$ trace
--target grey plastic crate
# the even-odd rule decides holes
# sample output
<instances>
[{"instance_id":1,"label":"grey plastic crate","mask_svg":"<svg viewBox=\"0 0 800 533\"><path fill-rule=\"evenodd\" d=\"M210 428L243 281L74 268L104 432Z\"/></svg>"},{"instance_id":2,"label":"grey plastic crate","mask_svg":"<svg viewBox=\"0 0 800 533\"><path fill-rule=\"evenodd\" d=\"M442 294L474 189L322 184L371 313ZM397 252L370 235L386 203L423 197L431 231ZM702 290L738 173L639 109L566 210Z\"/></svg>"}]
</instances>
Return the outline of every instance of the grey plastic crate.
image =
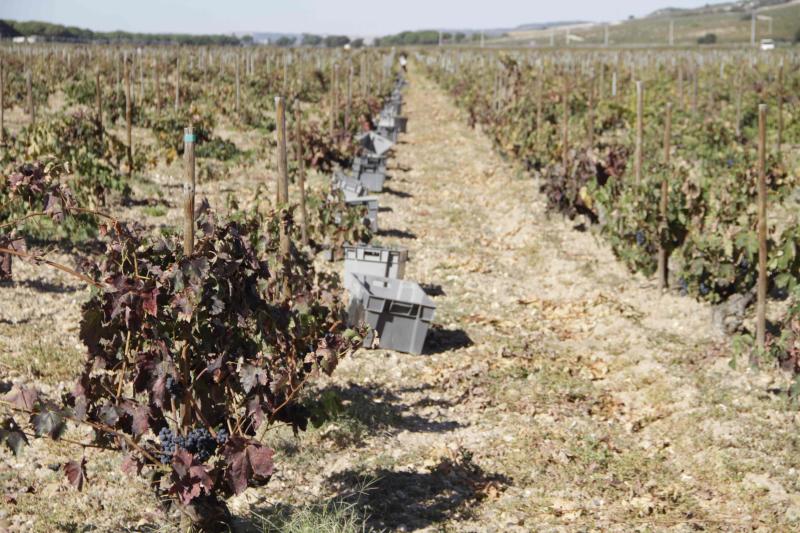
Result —
<instances>
[{"instance_id":1,"label":"grey plastic crate","mask_svg":"<svg viewBox=\"0 0 800 533\"><path fill-rule=\"evenodd\" d=\"M336 171L332 179L332 184L335 189L343 190L346 201L360 197L365 195L366 191L364 186L356 177L345 174L339 171Z\"/></svg>"},{"instance_id":2,"label":"grey plastic crate","mask_svg":"<svg viewBox=\"0 0 800 533\"><path fill-rule=\"evenodd\" d=\"M381 192L386 178L385 170L378 170L374 171L361 169L357 174L357 179L363 186L363 188L370 192Z\"/></svg>"},{"instance_id":3,"label":"grey plastic crate","mask_svg":"<svg viewBox=\"0 0 800 533\"><path fill-rule=\"evenodd\" d=\"M397 142L398 134L397 129L378 126L377 131L379 136L383 137L390 140L393 144Z\"/></svg>"},{"instance_id":4,"label":"grey plastic crate","mask_svg":"<svg viewBox=\"0 0 800 533\"><path fill-rule=\"evenodd\" d=\"M373 196L362 196L362 197L347 199L345 201L348 206L366 206L368 211L366 219L372 232L378 232L378 215L379 207L378 198Z\"/></svg>"},{"instance_id":5,"label":"grey plastic crate","mask_svg":"<svg viewBox=\"0 0 800 533\"><path fill-rule=\"evenodd\" d=\"M378 128L384 128L397 130L400 133L405 133L407 129L407 117L395 116L381 116L378 123Z\"/></svg>"},{"instance_id":6,"label":"grey plastic crate","mask_svg":"<svg viewBox=\"0 0 800 533\"><path fill-rule=\"evenodd\" d=\"M362 170L373 171L381 171L385 172L386 168L386 159L382 156L374 156L367 155L354 158L353 167L354 173Z\"/></svg>"},{"instance_id":7,"label":"grey plastic crate","mask_svg":"<svg viewBox=\"0 0 800 533\"><path fill-rule=\"evenodd\" d=\"M416 282L365 275L351 274L348 284L351 297L348 309L348 320L351 326L365 322L372 328L364 342L367 347L373 342L374 334L378 334L380 347L413 354L422 354L426 336L435 313L435 304Z\"/></svg>"},{"instance_id":8,"label":"grey plastic crate","mask_svg":"<svg viewBox=\"0 0 800 533\"><path fill-rule=\"evenodd\" d=\"M408 251L404 248L390 248L366 245L344 245L344 262L345 280L350 280L350 274L365 274L374 276L398 279L404 279L406 262L408 257Z\"/></svg>"},{"instance_id":9,"label":"grey plastic crate","mask_svg":"<svg viewBox=\"0 0 800 533\"><path fill-rule=\"evenodd\" d=\"M378 156L384 155L387 151L393 147L394 141L373 131L369 131L362 134L356 138L357 143L373 155Z\"/></svg>"}]
</instances>

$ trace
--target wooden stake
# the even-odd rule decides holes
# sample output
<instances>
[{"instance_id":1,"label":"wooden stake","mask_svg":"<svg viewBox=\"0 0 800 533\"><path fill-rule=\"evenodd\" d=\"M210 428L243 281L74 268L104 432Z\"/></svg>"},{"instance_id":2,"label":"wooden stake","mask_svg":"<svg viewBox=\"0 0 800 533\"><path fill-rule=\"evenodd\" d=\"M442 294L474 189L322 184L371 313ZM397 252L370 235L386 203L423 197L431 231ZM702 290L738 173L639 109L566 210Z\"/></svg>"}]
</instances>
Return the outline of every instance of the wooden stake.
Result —
<instances>
[{"instance_id":1,"label":"wooden stake","mask_svg":"<svg viewBox=\"0 0 800 533\"><path fill-rule=\"evenodd\" d=\"M565 174L568 173L569 151L569 79L567 74L565 71L564 78L563 107L563 123L562 140L563 144L562 151L562 163Z\"/></svg>"},{"instance_id":2,"label":"wooden stake","mask_svg":"<svg viewBox=\"0 0 800 533\"><path fill-rule=\"evenodd\" d=\"M5 66L1 57L0 59L0 145L3 145L5 143L4 120L5 92Z\"/></svg>"},{"instance_id":3,"label":"wooden stake","mask_svg":"<svg viewBox=\"0 0 800 533\"><path fill-rule=\"evenodd\" d=\"M640 81L636 81L636 110L637 114L636 121L635 158L634 165L636 184L641 183L642 175L643 145L643 83Z\"/></svg>"},{"instance_id":4,"label":"wooden stake","mask_svg":"<svg viewBox=\"0 0 800 533\"><path fill-rule=\"evenodd\" d=\"M128 177L132 175L133 162L132 147L132 116L131 83L131 74L127 59L124 64L125 91L126 115L127 150L126 148L128 166Z\"/></svg>"},{"instance_id":5,"label":"wooden stake","mask_svg":"<svg viewBox=\"0 0 800 533\"><path fill-rule=\"evenodd\" d=\"M278 149L278 184L276 194L276 202L279 206L288 203L288 171L286 145L286 119L285 102L282 97L275 97L276 113L276 137Z\"/></svg>"},{"instance_id":6,"label":"wooden stake","mask_svg":"<svg viewBox=\"0 0 800 533\"><path fill-rule=\"evenodd\" d=\"M240 112L240 63L238 55L236 56L235 77L235 93L236 97L235 104L235 109L237 116Z\"/></svg>"},{"instance_id":7,"label":"wooden stake","mask_svg":"<svg viewBox=\"0 0 800 533\"><path fill-rule=\"evenodd\" d=\"M299 202L301 222L301 240L303 247L308 246L308 226L306 206L305 181L305 172L304 153L302 141L302 113L300 107L299 101L295 101L295 108L296 136L296 153L298 168L298 183L300 195L300 202Z\"/></svg>"},{"instance_id":8,"label":"wooden stake","mask_svg":"<svg viewBox=\"0 0 800 533\"><path fill-rule=\"evenodd\" d=\"M784 84L784 69L783 60L781 60L778 75L778 97L777 116L777 154L778 160L782 160L782 148L784 123L783 116Z\"/></svg>"},{"instance_id":9,"label":"wooden stake","mask_svg":"<svg viewBox=\"0 0 800 533\"><path fill-rule=\"evenodd\" d=\"M180 57L176 58L175 77L175 91L174 110L177 112L180 106Z\"/></svg>"},{"instance_id":10,"label":"wooden stake","mask_svg":"<svg viewBox=\"0 0 800 533\"><path fill-rule=\"evenodd\" d=\"M331 102L330 113L330 137L334 138L336 132L338 108L337 103L337 93L336 89L338 81L338 65L333 63L332 71L332 75L330 91L330 98Z\"/></svg>"},{"instance_id":11,"label":"wooden stake","mask_svg":"<svg viewBox=\"0 0 800 533\"><path fill-rule=\"evenodd\" d=\"M195 233L195 222L194 218L195 208L195 189L196 185L195 168L195 137L193 131L193 127L190 126L184 129L184 150L185 168L186 172L184 186L184 254L188 256L192 255L194 249Z\"/></svg>"},{"instance_id":12,"label":"wooden stake","mask_svg":"<svg viewBox=\"0 0 800 533\"><path fill-rule=\"evenodd\" d=\"M664 160L664 175L662 178L661 189L660 206L658 266L657 273L659 288L663 290L668 288L668 250L664 241L668 235L668 207L669 179L671 175L670 164L671 135L672 113L672 102L666 103L664 138L663 142L664 150L663 156Z\"/></svg>"},{"instance_id":13,"label":"wooden stake","mask_svg":"<svg viewBox=\"0 0 800 533\"><path fill-rule=\"evenodd\" d=\"M102 90L100 70L99 67L96 70L96 111L98 127L98 131L102 139L103 130L102 109Z\"/></svg>"},{"instance_id":14,"label":"wooden stake","mask_svg":"<svg viewBox=\"0 0 800 533\"><path fill-rule=\"evenodd\" d=\"M161 87L158 59L154 57L153 63L153 67L155 84L155 94L154 94L156 109L160 112L162 104Z\"/></svg>"},{"instance_id":15,"label":"wooden stake","mask_svg":"<svg viewBox=\"0 0 800 533\"><path fill-rule=\"evenodd\" d=\"M277 137L278 159L277 206L279 210L280 221L279 232L279 253L283 270L283 292L286 299L291 298L291 291L289 281L289 271L288 264L290 253L290 242L288 222L288 213L283 212L288 206L288 176L286 130L286 122L285 103L283 97L275 97L276 115L277 126L276 131Z\"/></svg>"},{"instance_id":16,"label":"wooden stake","mask_svg":"<svg viewBox=\"0 0 800 533\"><path fill-rule=\"evenodd\" d=\"M352 91L353 69L352 58L348 57L349 68L348 69L348 75L346 89L347 92L346 97L346 103L344 121L344 127L345 131L349 131L350 122L351 118L352 104Z\"/></svg>"},{"instance_id":17,"label":"wooden stake","mask_svg":"<svg viewBox=\"0 0 800 533\"><path fill-rule=\"evenodd\" d=\"M595 96L595 81L594 74L592 74L589 79L589 83L587 107L587 144L590 151L593 147L594 137L594 110L595 104L594 100Z\"/></svg>"},{"instance_id":18,"label":"wooden stake","mask_svg":"<svg viewBox=\"0 0 800 533\"><path fill-rule=\"evenodd\" d=\"M742 94L742 90L743 76L740 72L737 76L736 88L735 115L735 130L736 136L738 139L741 135L741 114Z\"/></svg>"},{"instance_id":19,"label":"wooden stake","mask_svg":"<svg viewBox=\"0 0 800 533\"><path fill-rule=\"evenodd\" d=\"M35 111L33 95L32 84L32 72L29 68L26 73L27 100L27 109L31 125L35 124Z\"/></svg>"},{"instance_id":20,"label":"wooden stake","mask_svg":"<svg viewBox=\"0 0 800 533\"><path fill-rule=\"evenodd\" d=\"M537 148L541 147L542 119L543 96L544 88L543 90L544 80L543 71L540 69L537 81L536 113L536 144Z\"/></svg>"},{"instance_id":21,"label":"wooden stake","mask_svg":"<svg viewBox=\"0 0 800 533\"><path fill-rule=\"evenodd\" d=\"M757 287L757 310L756 339L757 347L762 350L765 348L766 328L767 265L767 233L766 210L766 132L767 110L766 104L760 104L758 108L759 115L758 168L757 200L759 255L758 282Z\"/></svg>"}]
</instances>

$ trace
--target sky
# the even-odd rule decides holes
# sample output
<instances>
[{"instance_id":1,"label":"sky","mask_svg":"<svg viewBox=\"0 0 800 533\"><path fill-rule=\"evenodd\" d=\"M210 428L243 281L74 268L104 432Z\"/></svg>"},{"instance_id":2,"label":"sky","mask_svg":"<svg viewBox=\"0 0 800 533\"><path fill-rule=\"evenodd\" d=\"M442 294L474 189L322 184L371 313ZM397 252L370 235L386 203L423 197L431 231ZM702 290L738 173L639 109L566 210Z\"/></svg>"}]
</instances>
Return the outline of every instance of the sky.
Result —
<instances>
[{"instance_id":1,"label":"sky","mask_svg":"<svg viewBox=\"0 0 800 533\"><path fill-rule=\"evenodd\" d=\"M695 7L706 4L708 0L397 0L105 0L0 0L0 17L18 20L39 20L104 31L121 30L139 32L222 33L241 32L261 32L339 34L371 36L421 29L477 29L506 28L528 23L564 20L613 21L633 16L641 16L664 7Z\"/></svg>"}]
</instances>

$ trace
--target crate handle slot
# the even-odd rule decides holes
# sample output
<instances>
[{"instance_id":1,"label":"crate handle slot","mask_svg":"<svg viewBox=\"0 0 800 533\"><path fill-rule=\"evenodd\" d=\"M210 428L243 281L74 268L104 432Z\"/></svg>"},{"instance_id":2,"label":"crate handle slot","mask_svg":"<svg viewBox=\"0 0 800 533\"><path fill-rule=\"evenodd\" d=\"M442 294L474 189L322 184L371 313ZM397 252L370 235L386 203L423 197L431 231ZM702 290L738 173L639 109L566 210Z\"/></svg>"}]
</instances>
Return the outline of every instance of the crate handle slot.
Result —
<instances>
[{"instance_id":1,"label":"crate handle slot","mask_svg":"<svg viewBox=\"0 0 800 533\"><path fill-rule=\"evenodd\" d=\"M389 307L389 312L395 314L400 314L410 316L416 316L417 312L417 304L407 304L400 302L392 302Z\"/></svg>"}]
</instances>

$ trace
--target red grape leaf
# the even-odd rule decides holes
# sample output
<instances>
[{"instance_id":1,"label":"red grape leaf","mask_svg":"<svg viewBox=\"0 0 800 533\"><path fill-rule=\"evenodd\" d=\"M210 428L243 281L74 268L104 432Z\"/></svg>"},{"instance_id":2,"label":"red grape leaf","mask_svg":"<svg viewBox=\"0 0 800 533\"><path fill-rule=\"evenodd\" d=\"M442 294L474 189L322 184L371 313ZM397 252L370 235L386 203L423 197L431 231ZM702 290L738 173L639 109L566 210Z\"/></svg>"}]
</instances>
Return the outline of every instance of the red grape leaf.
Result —
<instances>
[{"instance_id":1,"label":"red grape leaf","mask_svg":"<svg viewBox=\"0 0 800 533\"><path fill-rule=\"evenodd\" d=\"M143 464L137 459L131 455L126 455L123 459L121 466L121 471L127 475L132 475L135 471L135 473L140 474L142 470Z\"/></svg>"},{"instance_id":2,"label":"red grape leaf","mask_svg":"<svg viewBox=\"0 0 800 533\"><path fill-rule=\"evenodd\" d=\"M229 440L223 451L228 463L228 468L226 474L229 483L235 494L239 494L247 488L250 480L262 481L272 475L274 467L272 458L274 451L257 443L246 441L242 438L234 437Z\"/></svg>"},{"instance_id":3,"label":"red grape leaf","mask_svg":"<svg viewBox=\"0 0 800 533\"><path fill-rule=\"evenodd\" d=\"M38 398L38 392L34 388L16 385L7 394L5 400L19 409L29 412L33 410L35 404Z\"/></svg>"},{"instance_id":4,"label":"red grape leaf","mask_svg":"<svg viewBox=\"0 0 800 533\"><path fill-rule=\"evenodd\" d=\"M86 460L84 456L80 462L76 461L70 461L64 464L63 469L66 476L70 484L79 491L82 490L84 483L88 481L85 468Z\"/></svg>"},{"instance_id":5,"label":"red grape leaf","mask_svg":"<svg viewBox=\"0 0 800 533\"><path fill-rule=\"evenodd\" d=\"M203 465L194 460L193 455L182 449L178 449L173 456L172 464L173 468L172 478L174 483L170 489L170 492L177 495L184 505L188 505L192 500L201 495L203 488L207 494L210 494L213 488L213 482L206 469Z\"/></svg>"}]
</instances>

